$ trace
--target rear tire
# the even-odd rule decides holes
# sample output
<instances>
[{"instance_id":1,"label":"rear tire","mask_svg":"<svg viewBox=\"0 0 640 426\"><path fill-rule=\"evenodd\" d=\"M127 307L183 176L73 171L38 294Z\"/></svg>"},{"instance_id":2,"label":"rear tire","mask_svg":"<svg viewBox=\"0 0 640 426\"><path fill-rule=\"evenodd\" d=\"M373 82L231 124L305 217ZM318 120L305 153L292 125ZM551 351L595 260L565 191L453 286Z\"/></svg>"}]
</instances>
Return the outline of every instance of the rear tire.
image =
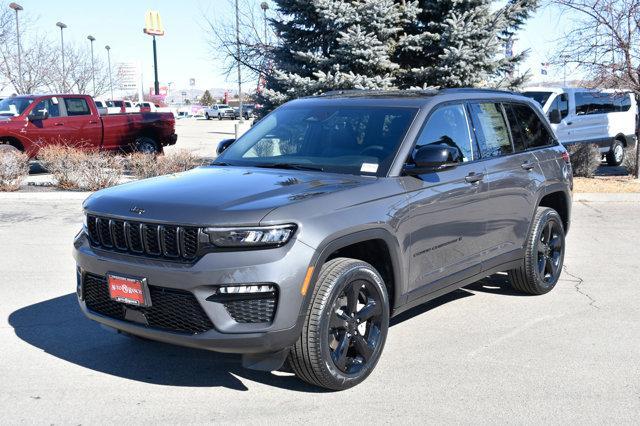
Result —
<instances>
[{"instance_id":1,"label":"rear tire","mask_svg":"<svg viewBox=\"0 0 640 426\"><path fill-rule=\"evenodd\" d=\"M205 113L205 116L206 120L210 120L210 117L208 113Z\"/></svg>"},{"instance_id":2,"label":"rear tire","mask_svg":"<svg viewBox=\"0 0 640 426\"><path fill-rule=\"evenodd\" d=\"M334 390L343 390L359 384L373 371L380 357L385 343L389 321L389 303L385 284L378 272L369 264L358 260L346 258L338 258L328 261L322 268L312 296L311 305L304 323L301 335L291 350L288 359L290 366L299 378L313 385Z\"/></svg>"},{"instance_id":3,"label":"rear tire","mask_svg":"<svg viewBox=\"0 0 640 426\"><path fill-rule=\"evenodd\" d=\"M152 139L148 137L138 137L135 142L135 151L145 154L149 154L156 155L161 153L161 149L160 149L158 144Z\"/></svg>"},{"instance_id":4,"label":"rear tire","mask_svg":"<svg viewBox=\"0 0 640 426\"><path fill-rule=\"evenodd\" d=\"M562 272L565 248L565 234L561 218L555 210L545 207L537 207L532 226L525 247L525 255L522 266L508 272L509 278L513 288L528 294L537 295L545 294L554 288Z\"/></svg>"},{"instance_id":5,"label":"rear tire","mask_svg":"<svg viewBox=\"0 0 640 426\"><path fill-rule=\"evenodd\" d=\"M609 152L607 152L606 156L607 164L610 166L618 166L623 163L625 154L624 147L623 143L619 140L615 140L612 145Z\"/></svg>"}]
</instances>

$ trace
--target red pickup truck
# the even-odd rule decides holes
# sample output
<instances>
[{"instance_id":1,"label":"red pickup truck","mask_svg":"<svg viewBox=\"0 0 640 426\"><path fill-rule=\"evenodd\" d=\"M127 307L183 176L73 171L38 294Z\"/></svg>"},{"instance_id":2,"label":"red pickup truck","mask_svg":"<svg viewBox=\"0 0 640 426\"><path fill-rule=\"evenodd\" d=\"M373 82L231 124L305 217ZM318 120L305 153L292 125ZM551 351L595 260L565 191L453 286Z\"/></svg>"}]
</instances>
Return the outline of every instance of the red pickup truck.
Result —
<instances>
[{"instance_id":1,"label":"red pickup truck","mask_svg":"<svg viewBox=\"0 0 640 426\"><path fill-rule=\"evenodd\" d=\"M175 120L172 113L133 113L100 115L92 97L84 95L25 95L11 97L0 101L0 144L10 145L32 157L36 156L40 148L53 144L62 144L76 146L82 149L96 149L110 151L137 151L149 153L162 153L163 146L175 144L177 139L175 132Z\"/></svg>"}]
</instances>

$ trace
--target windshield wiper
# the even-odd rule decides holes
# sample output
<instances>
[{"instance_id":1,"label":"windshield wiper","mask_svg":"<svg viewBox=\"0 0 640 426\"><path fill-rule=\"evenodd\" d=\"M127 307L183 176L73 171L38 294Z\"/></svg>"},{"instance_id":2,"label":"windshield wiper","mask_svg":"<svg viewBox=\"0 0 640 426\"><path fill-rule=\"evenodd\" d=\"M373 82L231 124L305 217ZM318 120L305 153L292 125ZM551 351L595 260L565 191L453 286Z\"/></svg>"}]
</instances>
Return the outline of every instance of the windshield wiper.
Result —
<instances>
[{"instance_id":1,"label":"windshield wiper","mask_svg":"<svg viewBox=\"0 0 640 426\"><path fill-rule=\"evenodd\" d=\"M262 163L253 165L254 167L267 168L301 170L324 171L323 167L316 165L309 164L289 163L279 162L281 163Z\"/></svg>"}]
</instances>

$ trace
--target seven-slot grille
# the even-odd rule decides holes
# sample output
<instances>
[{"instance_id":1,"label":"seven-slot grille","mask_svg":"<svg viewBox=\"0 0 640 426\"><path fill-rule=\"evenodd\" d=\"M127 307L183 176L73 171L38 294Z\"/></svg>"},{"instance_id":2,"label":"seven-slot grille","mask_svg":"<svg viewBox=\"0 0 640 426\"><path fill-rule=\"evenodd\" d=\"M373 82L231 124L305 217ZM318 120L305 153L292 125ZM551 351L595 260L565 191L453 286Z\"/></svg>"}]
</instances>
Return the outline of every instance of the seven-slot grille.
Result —
<instances>
[{"instance_id":1,"label":"seven-slot grille","mask_svg":"<svg viewBox=\"0 0 640 426\"><path fill-rule=\"evenodd\" d=\"M199 228L173 225L162 225L87 215L87 226L91 245L102 249L136 255L171 259L181 261L192 261L198 254L198 240Z\"/></svg>"}]
</instances>

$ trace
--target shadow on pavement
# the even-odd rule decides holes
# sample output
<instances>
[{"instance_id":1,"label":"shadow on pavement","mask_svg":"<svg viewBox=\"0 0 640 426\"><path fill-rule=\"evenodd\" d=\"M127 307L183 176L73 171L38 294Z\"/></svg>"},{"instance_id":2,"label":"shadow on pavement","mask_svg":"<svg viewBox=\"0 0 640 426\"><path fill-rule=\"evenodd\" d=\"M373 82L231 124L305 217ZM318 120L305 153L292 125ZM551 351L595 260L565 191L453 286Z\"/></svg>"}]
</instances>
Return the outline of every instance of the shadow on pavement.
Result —
<instances>
[{"instance_id":1,"label":"shadow on pavement","mask_svg":"<svg viewBox=\"0 0 640 426\"><path fill-rule=\"evenodd\" d=\"M522 296L526 297L530 295L517 291L512 288L506 273L499 273L490 276L464 287L465 289L487 293L498 294L512 296Z\"/></svg>"},{"instance_id":2,"label":"shadow on pavement","mask_svg":"<svg viewBox=\"0 0 640 426\"><path fill-rule=\"evenodd\" d=\"M240 391L248 390L240 377L272 386L304 392L322 392L322 390L306 384L291 374L251 371L242 368L240 356L181 347L130 337L105 330L96 323L85 318L78 306L76 297L73 293L25 307L13 312L9 317L9 322L19 338L53 356L92 370L129 379L158 385L200 387L214 387L219 386Z\"/></svg>"},{"instance_id":3,"label":"shadow on pavement","mask_svg":"<svg viewBox=\"0 0 640 426\"><path fill-rule=\"evenodd\" d=\"M291 374L282 372L272 373L242 369L240 356L235 354L224 354L149 341L107 331L98 324L85 318L78 307L75 292L16 310L9 317L9 322L19 338L53 356L86 368L115 376L158 385L197 387L214 387L219 386L240 391L248 391L241 378L289 390L316 393L324 390L306 384ZM474 295L465 289L460 289L409 310L393 318L390 325L394 326L432 309L453 301ZM494 293L513 294L505 289L505 278L495 275L466 288Z\"/></svg>"}]
</instances>

